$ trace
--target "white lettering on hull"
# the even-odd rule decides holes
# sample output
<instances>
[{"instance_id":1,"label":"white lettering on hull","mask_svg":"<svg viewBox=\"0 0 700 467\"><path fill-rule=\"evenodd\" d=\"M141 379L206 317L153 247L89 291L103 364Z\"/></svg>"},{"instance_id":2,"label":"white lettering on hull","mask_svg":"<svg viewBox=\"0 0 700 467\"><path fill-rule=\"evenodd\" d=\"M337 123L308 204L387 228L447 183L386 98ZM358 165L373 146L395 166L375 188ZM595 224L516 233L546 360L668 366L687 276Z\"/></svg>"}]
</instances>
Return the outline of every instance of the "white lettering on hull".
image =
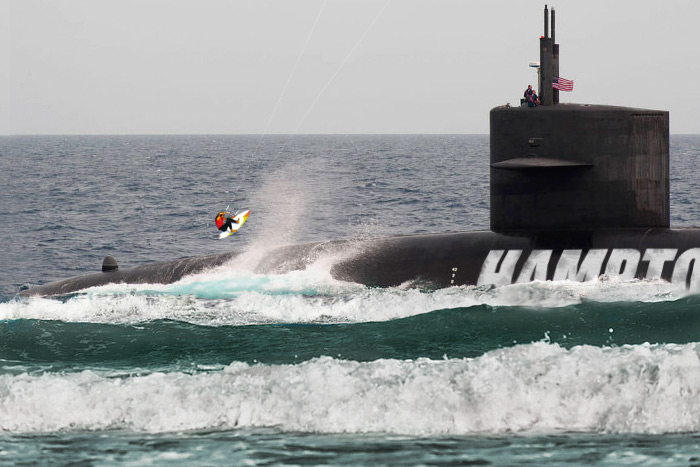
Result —
<instances>
[{"instance_id":1,"label":"white lettering on hull","mask_svg":"<svg viewBox=\"0 0 700 467\"><path fill-rule=\"evenodd\" d=\"M630 280L634 279L637 271L641 256L640 252L635 249L613 249L605 267L605 274L609 277L616 277L622 280Z\"/></svg>"},{"instance_id":2,"label":"white lettering on hull","mask_svg":"<svg viewBox=\"0 0 700 467\"><path fill-rule=\"evenodd\" d=\"M674 284L687 285L691 288L700 289L700 248L688 249L677 257L678 249L653 248L645 250L643 255L639 250L630 248L611 249L563 250L557 261L552 277L553 280L573 280L583 282L593 280L602 274L624 280L630 280L641 276L642 270L644 279L660 279L666 263L673 262L671 280ZM536 280L548 280L547 272L555 250L532 250L522 262L522 266L516 276L516 268L524 250L491 250L482 265L477 285L492 284L499 286Z\"/></svg>"},{"instance_id":3,"label":"white lettering on hull","mask_svg":"<svg viewBox=\"0 0 700 467\"><path fill-rule=\"evenodd\" d=\"M487 284L502 285L507 285L512 283L516 264L523 250L508 250L504 257L505 250L491 250L488 255L482 266L477 285Z\"/></svg>"},{"instance_id":4,"label":"white lettering on hull","mask_svg":"<svg viewBox=\"0 0 700 467\"><path fill-rule=\"evenodd\" d=\"M573 280L583 282L591 280L600 276L603 265L603 262L608 251L607 249L592 249L587 251L583 261L579 268L578 265L583 250L564 250L557 265L553 280Z\"/></svg>"},{"instance_id":5,"label":"white lettering on hull","mask_svg":"<svg viewBox=\"0 0 700 467\"><path fill-rule=\"evenodd\" d=\"M649 266L645 278L650 279L660 279L663 267L666 262L673 261L676 256L678 249L647 249L643 258L642 261L649 261Z\"/></svg>"},{"instance_id":6,"label":"white lettering on hull","mask_svg":"<svg viewBox=\"0 0 700 467\"><path fill-rule=\"evenodd\" d=\"M685 251L678 257L675 263L672 279L673 284L677 284L688 283L689 288L694 289L700 288L700 267L698 267L698 261L700 258L700 248L694 248Z\"/></svg>"},{"instance_id":7,"label":"white lettering on hull","mask_svg":"<svg viewBox=\"0 0 700 467\"><path fill-rule=\"evenodd\" d=\"M516 282L520 283L525 282L529 282L535 280L546 280L547 268L552 254L552 250L533 250L530 254L520 273Z\"/></svg>"}]
</instances>

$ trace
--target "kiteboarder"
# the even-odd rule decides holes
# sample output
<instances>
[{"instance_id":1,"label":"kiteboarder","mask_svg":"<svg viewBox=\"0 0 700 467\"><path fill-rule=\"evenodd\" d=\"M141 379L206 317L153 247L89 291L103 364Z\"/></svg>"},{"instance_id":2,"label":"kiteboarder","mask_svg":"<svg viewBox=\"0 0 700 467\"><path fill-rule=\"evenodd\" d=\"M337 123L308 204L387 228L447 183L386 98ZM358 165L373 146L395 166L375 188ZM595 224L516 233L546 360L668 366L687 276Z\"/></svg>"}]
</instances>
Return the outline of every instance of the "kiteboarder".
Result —
<instances>
[{"instance_id":1,"label":"kiteboarder","mask_svg":"<svg viewBox=\"0 0 700 467\"><path fill-rule=\"evenodd\" d=\"M232 214L229 212L219 212L216 217L215 222L217 227L220 231L224 232L233 228L233 223L237 223L239 222L232 217L226 217L226 214Z\"/></svg>"}]
</instances>

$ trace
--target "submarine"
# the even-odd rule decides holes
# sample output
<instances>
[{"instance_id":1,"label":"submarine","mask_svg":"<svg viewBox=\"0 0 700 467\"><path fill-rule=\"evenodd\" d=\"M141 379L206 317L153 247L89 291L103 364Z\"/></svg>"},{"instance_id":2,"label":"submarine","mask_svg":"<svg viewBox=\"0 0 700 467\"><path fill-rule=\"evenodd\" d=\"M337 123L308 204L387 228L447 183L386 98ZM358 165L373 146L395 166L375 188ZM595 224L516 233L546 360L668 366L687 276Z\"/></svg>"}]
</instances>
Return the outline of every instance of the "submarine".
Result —
<instances>
[{"instance_id":1,"label":"submarine","mask_svg":"<svg viewBox=\"0 0 700 467\"><path fill-rule=\"evenodd\" d=\"M302 269L326 254L336 258L330 272L333 278L374 287L412 286L440 288L466 285L500 286L524 282L554 280L589 281L604 276L626 280L664 280L688 289L700 289L700 229L670 229L669 148L669 113L665 111L605 105L559 103L559 90L552 86L559 73L559 45L555 40L555 11L544 7L544 32L540 39L539 88L540 104L534 107L503 105L490 110L490 231L406 235L368 239L335 240L274 248L262 255L253 272L270 274ZM121 269L113 256L106 257L99 272L31 287L20 292L21 296L49 296L69 294L91 287L114 283L172 283L192 274L222 265L244 252L227 253L181 259Z\"/></svg>"}]
</instances>

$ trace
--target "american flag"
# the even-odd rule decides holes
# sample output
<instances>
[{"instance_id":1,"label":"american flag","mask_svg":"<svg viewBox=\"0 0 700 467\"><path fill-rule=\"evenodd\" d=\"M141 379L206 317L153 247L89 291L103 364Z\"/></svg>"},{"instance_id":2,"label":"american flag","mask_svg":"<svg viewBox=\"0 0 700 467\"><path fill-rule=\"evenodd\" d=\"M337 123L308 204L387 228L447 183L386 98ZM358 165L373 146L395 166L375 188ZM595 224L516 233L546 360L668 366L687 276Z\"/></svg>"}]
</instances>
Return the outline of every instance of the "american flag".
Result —
<instances>
[{"instance_id":1,"label":"american flag","mask_svg":"<svg viewBox=\"0 0 700 467\"><path fill-rule=\"evenodd\" d=\"M574 81L559 77L553 77L553 88L563 91L573 91Z\"/></svg>"}]
</instances>

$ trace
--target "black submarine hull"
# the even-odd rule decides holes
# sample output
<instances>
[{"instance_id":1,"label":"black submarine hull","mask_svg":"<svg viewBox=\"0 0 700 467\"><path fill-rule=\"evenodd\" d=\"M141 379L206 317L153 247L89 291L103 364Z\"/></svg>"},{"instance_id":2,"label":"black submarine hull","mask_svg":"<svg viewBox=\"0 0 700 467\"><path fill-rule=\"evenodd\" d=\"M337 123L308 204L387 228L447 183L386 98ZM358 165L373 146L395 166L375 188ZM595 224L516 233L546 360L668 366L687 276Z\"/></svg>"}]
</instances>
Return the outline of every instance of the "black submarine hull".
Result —
<instances>
[{"instance_id":1,"label":"black submarine hull","mask_svg":"<svg viewBox=\"0 0 700 467\"><path fill-rule=\"evenodd\" d=\"M544 6L544 33L540 38L539 89L542 104L535 107L513 107L508 104L490 110L490 231L398 236L365 240L349 240L299 245L269 250L251 268L256 273L280 273L305 267L323 255L332 255L331 275L336 279L380 287L409 285L441 288L466 285L502 285L539 280L589 281L602 275L623 280L643 279L668 281L680 286L700 289L700 271L695 266L700 258L700 229L670 230L669 135L669 113L665 111L604 105L559 103L559 91L553 86L559 74L559 46L555 41L554 11L551 15L552 30L549 36L549 10ZM59 295L109 283L169 283L204 270L224 264L239 253L232 253L153 264L119 271L116 262L105 261L102 269L115 269L26 289L22 295Z\"/></svg>"},{"instance_id":2,"label":"black submarine hull","mask_svg":"<svg viewBox=\"0 0 700 467\"><path fill-rule=\"evenodd\" d=\"M668 229L651 228L590 231L555 231L499 233L488 231L398 236L364 240L344 240L287 246L274 249L262 254L251 269L256 273L273 274L303 269L324 256L336 257L330 273L334 279L363 284L370 287L413 286L432 288L469 285L504 285L542 280L590 281L604 275L610 278L664 280L685 288L700 289L700 269L694 266L700 262L700 229ZM85 275L33 287L20 293L24 296L42 295L47 296L69 294L92 287L120 283L135 284L176 282L186 276L224 265L244 252L231 253L189 258Z\"/></svg>"},{"instance_id":3,"label":"black submarine hull","mask_svg":"<svg viewBox=\"0 0 700 467\"><path fill-rule=\"evenodd\" d=\"M334 278L380 287L396 286L407 283L422 284L438 288L467 285L504 285L542 280L590 281L604 275L610 278L664 280L688 288L700 288L700 268L693 268L700 258L700 229L684 229L678 230L650 228L583 232L496 233L492 231L398 237L377 240L359 257L346 260L335 265L331 271Z\"/></svg>"}]
</instances>

